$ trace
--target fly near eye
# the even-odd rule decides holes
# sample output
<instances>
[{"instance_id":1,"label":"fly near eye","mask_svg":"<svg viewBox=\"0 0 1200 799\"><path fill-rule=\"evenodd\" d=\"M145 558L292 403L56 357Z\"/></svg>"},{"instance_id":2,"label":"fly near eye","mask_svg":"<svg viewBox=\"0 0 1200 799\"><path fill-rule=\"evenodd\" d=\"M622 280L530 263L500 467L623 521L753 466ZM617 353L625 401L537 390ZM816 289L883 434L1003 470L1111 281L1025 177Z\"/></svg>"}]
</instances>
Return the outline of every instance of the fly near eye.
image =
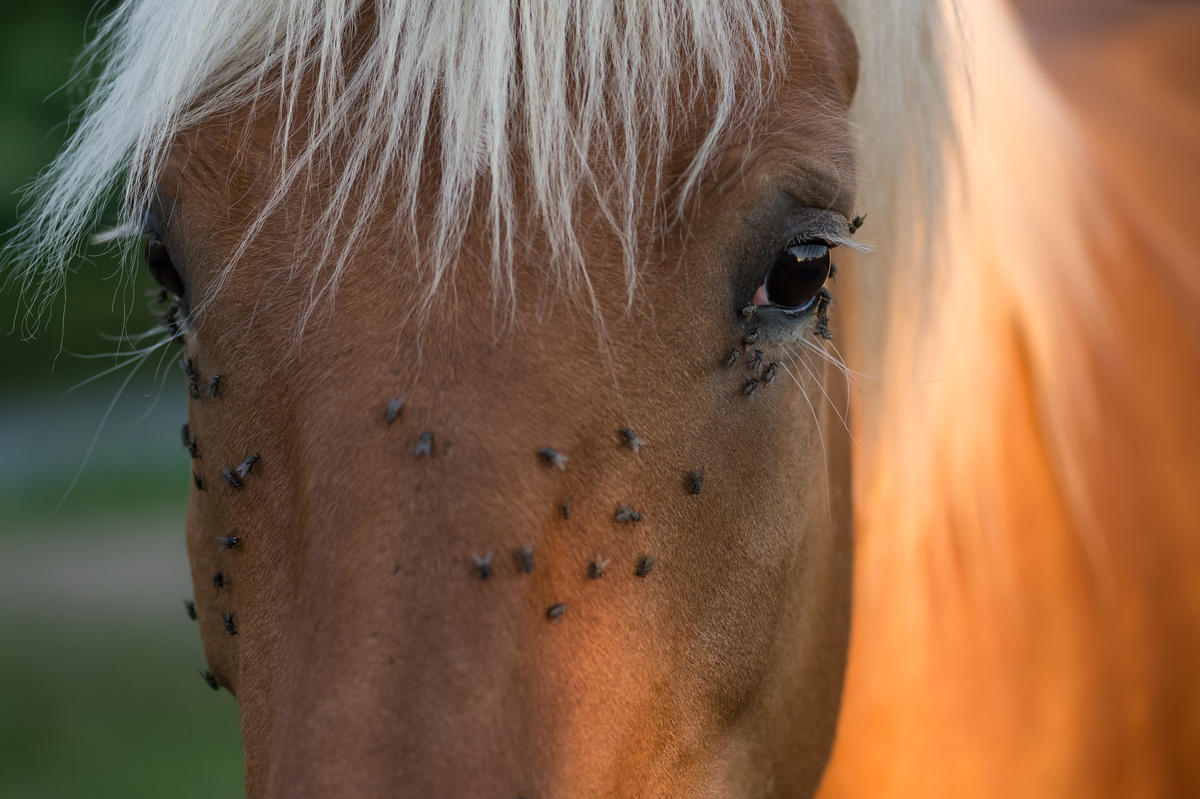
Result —
<instances>
[{"instance_id":1,"label":"fly near eye","mask_svg":"<svg viewBox=\"0 0 1200 799\"><path fill-rule=\"evenodd\" d=\"M763 291L769 303L783 309L798 309L810 303L816 296L828 277L830 270L830 254L828 245L820 243L801 243L783 250L776 256L764 280Z\"/></svg>"}]
</instances>

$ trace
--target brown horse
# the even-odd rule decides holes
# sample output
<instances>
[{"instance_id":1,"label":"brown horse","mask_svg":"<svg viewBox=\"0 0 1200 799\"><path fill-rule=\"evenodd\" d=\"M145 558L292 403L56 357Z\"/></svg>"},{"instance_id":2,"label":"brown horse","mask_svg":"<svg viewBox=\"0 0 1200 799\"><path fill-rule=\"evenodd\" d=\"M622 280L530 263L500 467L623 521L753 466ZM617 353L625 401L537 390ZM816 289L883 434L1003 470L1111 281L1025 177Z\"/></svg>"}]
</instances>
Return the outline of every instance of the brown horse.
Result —
<instances>
[{"instance_id":1,"label":"brown horse","mask_svg":"<svg viewBox=\"0 0 1200 799\"><path fill-rule=\"evenodd\" d=\"M195 470L187 536L209 681L239 697L250 796L803 797L818 790L831 796L1184 795L1200 790L1199 588L1186 577L1200 562L1196 408L1200 406L1200 234L1187 227L1198 118L1170 94L1143 100L1166 143L1142 161L1143 140L1059 100L1004 9L990 0L866 2L517 3L179 2L129 0L100 32L107 66L74 140L44 180L21 242L25 282L51 286L118 175L126 174L126 221L113 235L140 238L169 305L161 348L181 341L191 409L183 437ZM844 255L867 210L872 254Z\"/></svg>"}]
</instances>

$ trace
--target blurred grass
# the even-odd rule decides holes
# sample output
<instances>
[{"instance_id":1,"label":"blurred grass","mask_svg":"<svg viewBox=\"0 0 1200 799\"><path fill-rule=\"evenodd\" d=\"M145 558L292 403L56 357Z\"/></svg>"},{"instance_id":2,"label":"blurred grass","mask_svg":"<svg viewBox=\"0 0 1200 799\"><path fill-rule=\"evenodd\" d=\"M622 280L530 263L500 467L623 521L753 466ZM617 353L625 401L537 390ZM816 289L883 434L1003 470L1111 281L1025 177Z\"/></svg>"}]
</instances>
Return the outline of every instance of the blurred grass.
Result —
<instances>
[{"instance_id":1,"label":"blurred grass","mask_svg":"<svg viewBox=\"0 0 1200 799\"><path fill-rule=\"evenodd\" d=\"M132 618L122 610L161 601L134 573L129 580L127 602L119 607L88 602L86 592L68 591L54 604L30 596L0 604L0 796L6 799L178 797L225 797L243 795L237 709L228 693L213 694L196 672L205 665L197 631L177 606ZM88 252L90 260L77 259L37 338L22 337L24 303L12 290L0 292L0 560L32 547L53 559L81 535L122 544L125 531L163 529L178 537L190 487L189 464L177 437L186 412L182 375L168 356L162 400L150 410L159 389L153 362L128 388L101 433L90 463L55 514L125 374L110 376L66 395L67 389L117 362L76 356L114 351L118 344L101 336L149 329L157 322L148 309L153 283L143 268L130 280L114 256ZM16 222L19 191L45 167L65 140L70 107L82 98L82 86L63 91L96 17L116 3L87 0L0 2L0 232L0 247ZM158 525L165 514L180 524ZM181 598L191 592L181 576Z\"/></svg>"},{"instance_id":2,"label":"blurred grass","mask_svg":"<svg viewBox=\"0 0 1200 799\"><path fill-rule=\"evenodd\" d=\"M213 693L196 672L200 647L194 625L97 625L82 620L47 628L44 624L33 620L0 625L0 684L6 686L0 724L0 794L11 799L130 797L165 797L207 799L241 794L241 770L229 768L241 758L235 702L227 692Z\"/></svg>"},{"instance_id":3,"label":"blurred grass","mask_svg":"<svg viewBox=\"0 0 1200 799\"><path fill-rule=\"evenodd\" d=\"M109 379L64 396L59 390L27 387L0 400L0 542L108 518L172 514L182 521L191 488L190 461L181 445L180 428L187 416L182 373L175 364L173 351L170 364L163 364L165 385L150 383L128 386L104 418L121 385Z\"/></svg>"}]
</instances>

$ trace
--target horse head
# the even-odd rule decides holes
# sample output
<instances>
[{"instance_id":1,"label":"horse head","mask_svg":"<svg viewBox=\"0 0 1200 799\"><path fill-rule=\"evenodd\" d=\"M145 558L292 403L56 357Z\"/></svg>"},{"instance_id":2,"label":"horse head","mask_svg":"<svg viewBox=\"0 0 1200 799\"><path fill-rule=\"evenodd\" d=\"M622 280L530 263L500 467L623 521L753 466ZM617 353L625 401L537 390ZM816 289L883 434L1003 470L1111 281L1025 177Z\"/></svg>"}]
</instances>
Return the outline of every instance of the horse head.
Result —
<instances>
[{"instance_id":1,"label":"horse head","mask_svg":"<svg viewBox=\"0 0 1200 799\"><path fill-rule=\"evenodd\" d=\"M542 209L537 132L525 119L510 136L511 182L497 212L495 174L467 188L449 241L437 225L457 164L445 122L496 97L437 95L418 164L399 162L390 174L415 175L411 189L339 190L357 151L336 136L364 136L353 108L331 139L298 123L323 100L315 77L283 102L256 99L196 120L173 138L155 178L146 221L151 269L175 300L192 392L186 433L196 478L187 515L187 539L203 641L213 677L241 702L249 795L646 796L807 795L814 791L832 743L847 645L850 551L847 435L837 407L846 400L829 346L831 247L849 242L855 178L847 115L858 68L853 36L830 3L799 2L780 23L783 62L758 64L764 98L750 98L731 116L695 62L686 61L659 110L668 125L626 118L627 127L667 137L606 160L589 155L570 197L567 236ZM369 60L387 44L385 21L367 14L344 52ZM611 196L627 154L649 175L625 206ZM718 124L722 136L689 190L680 186ZM295 180L278 154L285 134L291 151L312 154ZM597 53L568 40L561 57L579 61ZM611 152L607 131L597 134L588 153ZM420 43L401 34L399 59Z\"/></svg>"}]
</instances>

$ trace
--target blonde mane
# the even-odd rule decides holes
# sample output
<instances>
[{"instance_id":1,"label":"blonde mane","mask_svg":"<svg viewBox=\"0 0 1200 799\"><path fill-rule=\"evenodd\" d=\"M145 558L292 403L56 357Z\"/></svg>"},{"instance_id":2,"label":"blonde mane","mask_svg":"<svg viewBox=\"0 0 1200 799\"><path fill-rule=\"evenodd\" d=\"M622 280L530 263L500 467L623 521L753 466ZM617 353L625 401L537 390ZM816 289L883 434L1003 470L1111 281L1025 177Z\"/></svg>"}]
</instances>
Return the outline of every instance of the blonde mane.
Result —
<instances>
[{"instance_id":1,"label":"blonde mane","mask_svg":"<svg viewBox=\"0 0 1200 799\"><path fill-rule=\"evenodd\" d=\"M756 0L697 0L668 4L591 2L518 4L509 0L447 0L434 3L333 0L126 0L101 27L89 51L89 63L104 65L67 147L28 193L31 207L12 245L23 289L54 290L84 237L95 228L114 187L120 186L123 219L109 238L138 234L166 151L181 131L249 103L278 103L282 120L276 142L281 178L244 240L244 246L283 198L337 147L341 166L308 259L333 271L316 285L334 286L367 221L381 212L384 190L400 196L394 222L415 231L421 164L430 141L440 148L440 185L433 232L424 242L431 294L440 284L461 241L478 189L485 190L496 286L501 295L513 292L512 249L517 227L513 163L520 156L534 213L548 237L559 280L574 288L585 278L571 208L579 192L592 192L621 238L630 293L635 281L639 231L647 196L656 211L666 192L684 203L733 124L760 104L784 39L780 5ZM684 174L677 178L664 174L678 108L703 102L711 123ZM349 228L348 243L338 240L338 227ZM352 198L356 217L342 218Z\"/></svg>"},{"instance_id":2,"label":"blonde mane","mask_svg":"<svg viewBox=\"0 0 1200 799\"><path fill-rule=\"evenodd\" d=\"M676 218L732 126L762 105L785 44L784 16L779 0L687 0L676 3L615 3L608 0L539 4L494 0L449 0L432 4L359 0L126 0L102 23L84 62L98 75L69 144L26 195L28 209L6 254L19 268L9 277L35 298L31 322L40 323L70 261L118 191L122 218L105 238L136 237L167 150L181 131L249 103L278 103L282 119L276 144L282 178L243 241L245 247L277 204L337 145L343 163L321 224L315 225L308 261L333 270L322 278L312 274L314 290L335 286L348 255L387 191L400 197L395 224L415 230L422 149L432 140L440 147L441 183L433 230L426 247L431 294L445 277L479 187L485 191L495 284L501 293L513 292L512 247L517 228L512 157L521 154L534 211L549 240L559 281L572 289L587 281L573 225L572 202L581 191L595 195L621 239L630 295L636 280L639 223L646 212ZM942 155L953 135L943 71L947 38L945 11L936 0L907 0L886 5L846 0L841 5L859 37L864 77L856 112L864 125L865 195L876 231L906 231L938 209ZM699 100L706 102L710 124L682 177L664 174L677 109ZM883 198L914 188L924 201L896 206ZM342 218L350 198L355 199L355 219ZM350 241L337 243L339 223ZM661 207L668 194L675 208Z\"/></svg>"},{"instance_id":3,"label":"blonde mane","mask_svg":"<svg viewBox=\"0 0 1200 799\"><path fill-rule=\"evenodd\" d=\"M1192 196L1167 173L1131 174L1108 162L1031 54L1007 5L999 0L949 0L902 25L874 2L846 10L859 35L895 36L890 48L866 44L857 106L864 180L860 206L869 211L877 255L847 268L852 291L851 363L885 382L858 393L852 424L864 451L855 461L856 587L850 663L837 746L821 797L1185 795L1196 789L1195 747L1200 745L1200 709L1194 689L1200 597L1192 575L1200 563L1196 407L1200 407L1200 351L1193 321L1200 302L1200 240L1152 217L1165 196ZM895 61L872 64L872 53L890 52ZM925 210L912 216L893 210L909 203Z\"/></svg>"}]
</instances>

